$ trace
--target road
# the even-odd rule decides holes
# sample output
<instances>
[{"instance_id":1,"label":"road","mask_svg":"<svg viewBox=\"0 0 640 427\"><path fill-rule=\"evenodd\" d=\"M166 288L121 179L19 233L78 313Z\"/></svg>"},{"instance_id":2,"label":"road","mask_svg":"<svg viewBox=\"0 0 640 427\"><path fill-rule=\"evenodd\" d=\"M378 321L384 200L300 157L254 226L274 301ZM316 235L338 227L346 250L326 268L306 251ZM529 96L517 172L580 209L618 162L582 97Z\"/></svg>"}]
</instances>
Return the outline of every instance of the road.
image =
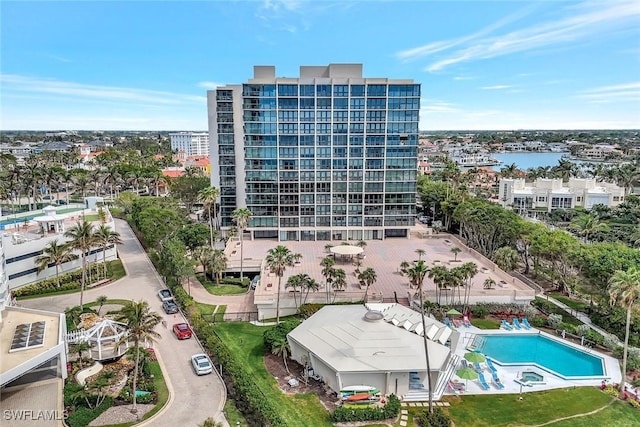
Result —
<instances>
[{"instance_id":1,"label":"road","mask_svg":"<svg viewBox=\"0 0 640 427\"><path fill-rule=\"evenodd\" d=\"M226 396L226 390L221 379L216 373L199 377L194 374L189 361L192 354L204 352L196 339L177 341L171 330L172 324L185 321L181 314L171 315L164 314L157 293L163 286L162 281L131 229L125 221L116 219L116 227L123 242L118 248L119 255L127 272L127 276L111 284L95 289L85 291L84 301L94 301L99 295L105 295L111 299L147 300L152 310L161 314L168 324L166 329L160 326L157 331L163 336L153 346L159 357L170 392L169 404L151 420L142 424L162 427L191 426L199 424L209 417L229 426L222 412ZM79 293L21 301L20 306L51 311L63 312L66 308L79 304Z\"/></svg>"}]
</instances>

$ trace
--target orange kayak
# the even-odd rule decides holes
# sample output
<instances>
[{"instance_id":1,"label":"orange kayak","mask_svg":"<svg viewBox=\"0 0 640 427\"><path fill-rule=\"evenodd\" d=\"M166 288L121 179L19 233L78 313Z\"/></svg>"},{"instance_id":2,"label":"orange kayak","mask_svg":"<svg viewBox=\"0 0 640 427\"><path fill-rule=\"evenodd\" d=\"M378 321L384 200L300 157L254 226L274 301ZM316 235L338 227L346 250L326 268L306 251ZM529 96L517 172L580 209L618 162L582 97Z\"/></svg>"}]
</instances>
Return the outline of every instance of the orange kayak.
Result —
<instances>
[{"instance_id":1,"label":"orange kayak","mask_svg":"<svg viewBox=\"0 0 640 427\"><path fill-rule=\"evenodd\" d=\"M355 394L346 398L345 401L357 401L366 400L370 399L372 395L369 393L362 393L360 394Z\"/></svg>"}]
</instances>

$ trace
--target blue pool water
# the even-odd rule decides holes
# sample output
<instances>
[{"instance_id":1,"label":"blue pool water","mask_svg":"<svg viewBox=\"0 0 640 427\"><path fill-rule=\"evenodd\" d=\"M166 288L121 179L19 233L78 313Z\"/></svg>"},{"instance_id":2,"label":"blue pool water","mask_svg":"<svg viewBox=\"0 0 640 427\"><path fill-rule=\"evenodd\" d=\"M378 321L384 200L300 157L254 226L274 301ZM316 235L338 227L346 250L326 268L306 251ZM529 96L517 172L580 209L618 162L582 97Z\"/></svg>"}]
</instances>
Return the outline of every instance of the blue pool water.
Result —
<instances>
[{"instance_id":1,"label":"blue pool water","mask_svg":"<svg viewBox=\"0 0 640 427\"><path fill-rule=\"evenodd\" d=\"M604 375L602 359L538 334L528 334L526 335L485 335L479 350L487 356L499 363L508 364L529 364L534 363L548 370L556 372L565 377L588 377Z\"/></svg>"}]
</instances>

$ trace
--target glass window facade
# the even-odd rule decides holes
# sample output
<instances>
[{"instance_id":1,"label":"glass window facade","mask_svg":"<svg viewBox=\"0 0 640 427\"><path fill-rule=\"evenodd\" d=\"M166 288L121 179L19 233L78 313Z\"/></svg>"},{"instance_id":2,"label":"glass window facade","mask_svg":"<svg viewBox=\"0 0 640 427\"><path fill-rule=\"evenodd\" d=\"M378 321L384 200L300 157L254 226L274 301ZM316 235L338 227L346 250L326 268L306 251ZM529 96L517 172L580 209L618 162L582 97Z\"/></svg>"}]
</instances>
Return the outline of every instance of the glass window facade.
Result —
<instances>
[{"instance_id":1,"label":"glass window facade","mask_svg":"<svg viewBox=\"0 0 640 427\"><path fill-rule=\"evenodd\" d=\"M243 84L242 91L243 142L233 136L233 117L225 114L224 123L218 122L221 198L221 222L223 226L232 225L231 213L236 207L236 191L233 174L244 173L246 205L254 214L248 227L278 230L277 234L281 239L326 240L340 234L343 238L381 238L385 235L403 235L398 230L387 232L386 228L407 229L415 224L418 129L420 101L420 84L394 84L390 82L385 84ZM227 104L232 98L222 89L217 89L217 111L232 111ZM232 170L232 160L239 148L245 152L244 171ZM277 233L254 234L272 236ZM351 226L358 230L355 235L351 230Z\"/></svg>"}]
</instances>

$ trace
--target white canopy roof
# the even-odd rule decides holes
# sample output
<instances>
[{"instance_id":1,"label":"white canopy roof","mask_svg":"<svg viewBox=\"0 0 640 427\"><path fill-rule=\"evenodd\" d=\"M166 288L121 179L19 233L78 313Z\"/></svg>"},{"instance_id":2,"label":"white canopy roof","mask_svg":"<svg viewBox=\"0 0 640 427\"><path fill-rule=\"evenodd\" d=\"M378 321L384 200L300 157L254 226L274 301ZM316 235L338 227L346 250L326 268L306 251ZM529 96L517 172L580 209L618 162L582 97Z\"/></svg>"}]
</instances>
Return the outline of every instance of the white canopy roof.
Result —
<instances>
[{"instance_id":1,"label":"white canopy roof","mask_svg":"<svg viewBox=\"0 0 640 427\"><path fill-rule=\"evenodd\" d=\"M360 305L348 305L346 306L326 306L306 320L289 334L289 339L299 344L338 372L401 371L426 371L423 337L402 327L397 327L383 319L371 321L363 319L369 309ZM449 354L449 349L438 342L428 341L430 365L432 370L439 370L445 363Z\"/></svg>"},{"instance_id":2,"label":"white canopy roof","mask_svg":"<svg viewBox=\"0 0 640 427\"><path fill-rule=\"evenodd\" d=\"M335 246L330 248L330 251L335 254L344 255L356 255L361 253L364 251L363 248L357 246L347 245L338 245L340 246Z\"/></svg>"}]
</instances>

